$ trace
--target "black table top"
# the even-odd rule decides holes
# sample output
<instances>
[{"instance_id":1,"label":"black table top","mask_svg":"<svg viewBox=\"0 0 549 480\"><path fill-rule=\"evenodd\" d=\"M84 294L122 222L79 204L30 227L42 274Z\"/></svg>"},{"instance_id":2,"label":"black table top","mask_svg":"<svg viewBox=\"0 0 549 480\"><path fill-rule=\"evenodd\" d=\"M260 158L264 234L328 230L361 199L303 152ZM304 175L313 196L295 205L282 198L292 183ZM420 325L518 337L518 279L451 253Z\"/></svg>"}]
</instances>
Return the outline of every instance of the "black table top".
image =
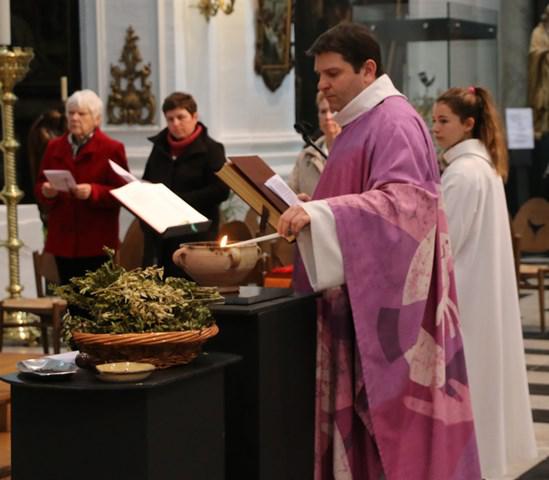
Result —
<instances>
[{"instance_id":1,"label":"black table top","mask_svg":"<svg viewBox=\"0 0 549 480\"><path fill-rule=\"evenodd\" d=\"M201 354L189 364L156 370L147 378L138 382L116 383L105 382L96 378L96 374L90 370L78 369L74 375L63 377L38 377L27 374L23 374L16 372L0 376L0 380L10 384L14 387L33 388L52 390L122 390L151 389L182 381L218 370L239 361L241 357L231 354L211 352Z\"/></svg>"},{"instance_id":2,"label":"black table top","mask_svg":"<svg viewBox=\"0 0 549 480\"><path fill-rule=\"evenodd\" d=\"M217 313L237 313L244 316L256 314L279 308L286 303L299 301L311 297L315 297L319 295L318 293L303 294L292 292L294 293L288 293L280 298L268 299L257 303L247 304L213 304L209 306L210 309L214 315ZM276 289L279 290L289 290L287 289Z\"/></svg>"}]
</instances>

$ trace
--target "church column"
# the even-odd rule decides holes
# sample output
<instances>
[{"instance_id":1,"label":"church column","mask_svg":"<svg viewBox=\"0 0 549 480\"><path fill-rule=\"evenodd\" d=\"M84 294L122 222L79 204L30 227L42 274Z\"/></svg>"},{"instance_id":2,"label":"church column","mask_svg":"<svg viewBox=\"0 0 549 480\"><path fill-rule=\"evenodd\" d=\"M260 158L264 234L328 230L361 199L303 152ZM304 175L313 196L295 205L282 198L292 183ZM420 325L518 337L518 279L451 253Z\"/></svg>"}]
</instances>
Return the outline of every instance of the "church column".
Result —
<instances>
[{"instance_id":1,"label":"church column","mask_svg":"<svg viewBox=\"0 0 549 480\"><path fill-rule=\"evenodd\" d=\"M501 0L501 7L505 14L500 16L499 22L500 80L500 106L503 114L505 108L522 107L528 107L527 93L528 77L528 57L531 29L535 15L533 2L529 0ZM528 199L530 191L529 178L532 160L532 151L516 151L510 150L510 177L506 188L508 196L508 202L511 213L515 213L519 206Z\"/></svg>"}]
</instances>

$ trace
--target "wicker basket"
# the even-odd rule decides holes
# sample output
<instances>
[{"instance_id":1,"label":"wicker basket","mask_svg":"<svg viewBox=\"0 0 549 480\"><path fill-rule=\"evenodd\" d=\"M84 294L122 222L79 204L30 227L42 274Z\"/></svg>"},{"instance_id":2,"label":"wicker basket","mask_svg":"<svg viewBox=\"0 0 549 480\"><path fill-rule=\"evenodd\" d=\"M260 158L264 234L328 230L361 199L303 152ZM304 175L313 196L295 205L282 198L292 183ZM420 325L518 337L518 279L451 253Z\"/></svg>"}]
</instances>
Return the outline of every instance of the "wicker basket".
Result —
<instances>
[{"instance_id":1,"label":"wicker basket","mask_svg":"<svg viewBox=\"0 0 549 480\"><path fill-rule=\"evenodd\" d=\"M215 323L209 327L199 330L195 330L172 332L144 333L112 334L100 334L77 332L73 332L73 338L80 351L89 355L92 362L96 364L119 361L137 361L151 363L158 368L166 368L172 366L189 363L200 353L202 345L206 340L216 335L219 330Z\"/></svg>"}]
</instances>

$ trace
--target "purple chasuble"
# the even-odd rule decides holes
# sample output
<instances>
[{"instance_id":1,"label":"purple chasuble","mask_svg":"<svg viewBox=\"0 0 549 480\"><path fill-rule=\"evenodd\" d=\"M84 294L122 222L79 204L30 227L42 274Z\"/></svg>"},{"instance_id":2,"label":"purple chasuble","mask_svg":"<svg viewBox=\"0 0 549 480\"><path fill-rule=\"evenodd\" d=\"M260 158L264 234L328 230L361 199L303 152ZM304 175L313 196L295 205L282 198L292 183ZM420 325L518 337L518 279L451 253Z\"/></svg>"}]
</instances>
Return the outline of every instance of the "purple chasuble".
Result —
<instances>
[{"instance_id":1,"label":"purple chasuble","mask_svg":"<svg viewBox=\"0 0 549 480\"><path fill-rule=\"evenodd\" d=\"M319 304L317 359L316 435L315 440L315 480L379 480L384 473L386 480L475 480L481 478L464 360L446 218L442 206L436 157L430 136L423 121L403 97L392 96L346 125L336 139L313 199L326 199L335 218L337 234L343 258L346 286L325 291ZM296 263L296 286L308 284L303 266L298 259Z\"/></svg>"}]
</instances>

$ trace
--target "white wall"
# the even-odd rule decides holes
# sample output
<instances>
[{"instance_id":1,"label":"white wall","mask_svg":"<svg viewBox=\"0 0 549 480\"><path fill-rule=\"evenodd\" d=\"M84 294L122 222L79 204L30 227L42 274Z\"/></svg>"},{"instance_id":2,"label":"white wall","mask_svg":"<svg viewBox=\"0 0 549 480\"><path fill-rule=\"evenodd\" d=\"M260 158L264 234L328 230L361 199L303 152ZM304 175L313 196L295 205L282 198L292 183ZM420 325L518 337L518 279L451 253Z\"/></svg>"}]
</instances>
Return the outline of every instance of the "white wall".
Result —
<instances>
[{"instance_id":1,"label":"white wall","mask_svg":"<svg viewBox=\"0 0 549 480\"><path fill-rule=\"evenodd\" d=\"M234 12L230 15L220 13L207 22L194 5L196 0L80 0L83 62L83 86L96 90L106 102L109 92L110 64L117 64L123 46L126 28L131 24L140 38L138 44L144 63L151 62L153 90L158 104L156 125L149 127L103 125L106 132L125 143L132 171L139 175L150 150L146 137L155 133L164 126L160 108L163 98L174 90L188 91L196 98L201 119L207 126L212 137L225 144L228 154L259 154L282 174L288 174L301 146L300 138L293 132L294 114L294 74L293 69L276 92L270 92L253 69L255 43L254 0L236 0Z\"/></svg>"}]
</instances>

